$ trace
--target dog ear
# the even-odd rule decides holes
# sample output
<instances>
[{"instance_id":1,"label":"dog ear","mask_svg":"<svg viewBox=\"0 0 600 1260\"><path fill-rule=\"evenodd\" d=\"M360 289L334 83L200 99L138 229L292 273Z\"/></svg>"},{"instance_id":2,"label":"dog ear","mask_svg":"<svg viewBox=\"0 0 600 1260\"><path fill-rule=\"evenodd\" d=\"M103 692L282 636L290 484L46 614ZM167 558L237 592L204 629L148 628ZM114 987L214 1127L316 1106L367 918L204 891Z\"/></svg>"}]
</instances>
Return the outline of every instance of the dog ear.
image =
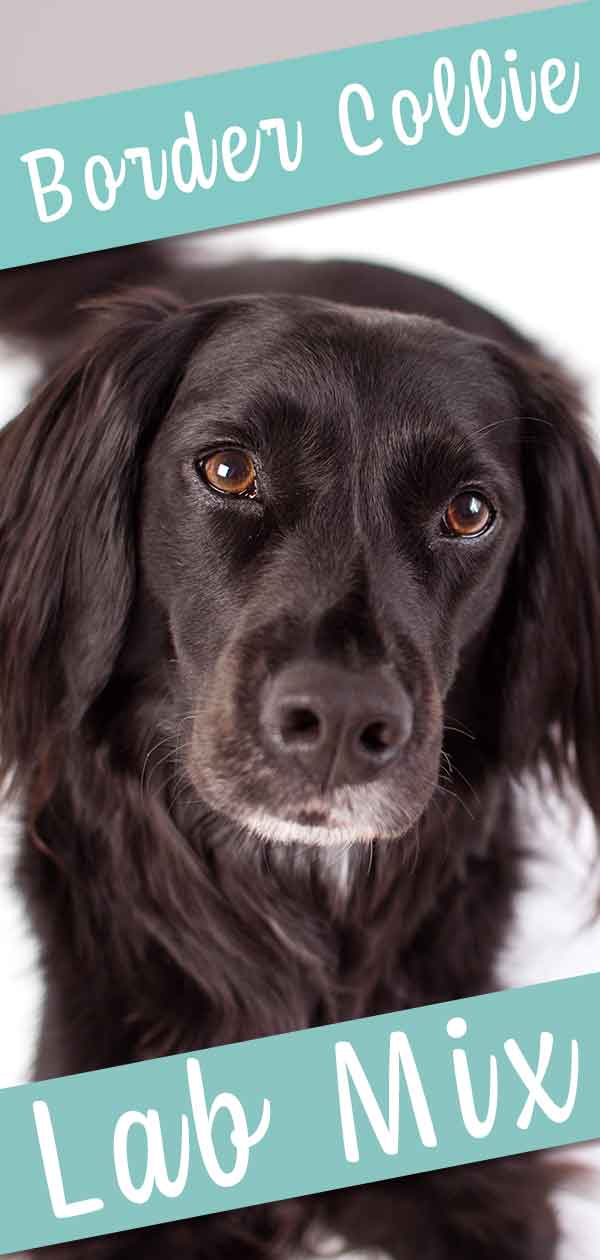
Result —
<instances>
[{"instance_id":1,"label":"dog ear","mask_svg":"<svg viewBox=\"0 0 600 1260\"><path fill-rule=\"evenodd\" d=\"M495 350L493 355L517 392L521 431L521 467L525 498L525 523L501 611L502 631L492 644L497 671L501 676L503 757L517 772L546 763L558 781L568 773L578 785L596 816L600 819L600 467L584 423L584 409L578 388L560 366L534 353L526 355Z\"/></svg>"},{"instance_id":2,"label":"dog ear","mask_svg":"<svg viewBox=\"0 0 600 1260\"><path fill-rule=\"evenodd\" d=\"M103 309L97 308L98 331L41 390L0 436L0 726L3 769L29 773L48 753L57 735L73 729L105 686L124 638L135 582L133 509L144 446L169 407L192 348L209 322L208 307L183 310L171 299L149 292L138 291L108 301Z\"/></svg>"}]
</instances>

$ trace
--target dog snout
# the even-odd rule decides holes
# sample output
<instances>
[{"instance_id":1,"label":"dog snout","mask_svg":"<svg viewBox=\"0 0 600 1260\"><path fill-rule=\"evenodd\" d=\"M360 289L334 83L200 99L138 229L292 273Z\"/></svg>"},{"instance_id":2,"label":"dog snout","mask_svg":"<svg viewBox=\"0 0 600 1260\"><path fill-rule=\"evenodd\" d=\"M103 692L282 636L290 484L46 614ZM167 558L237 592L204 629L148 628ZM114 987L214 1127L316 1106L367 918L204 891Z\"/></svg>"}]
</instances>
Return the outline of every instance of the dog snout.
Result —
<instances>
[{"instance_id":1,"label":"dog snout","mask_svg":"<svg viewBox=\"0 0 600 1260\"><path fill-rule=\"evenodd\" d=\"M409 695L399 680L379 670L370 670L357 674L335 666L307 661L284 667L271 682L264 693L260 717L264 744L270 754L301 767L306 777L323 789L361 784L373 780L397 758L411 735L413 723L413 705Z\"/></svg>"}]
</instances>

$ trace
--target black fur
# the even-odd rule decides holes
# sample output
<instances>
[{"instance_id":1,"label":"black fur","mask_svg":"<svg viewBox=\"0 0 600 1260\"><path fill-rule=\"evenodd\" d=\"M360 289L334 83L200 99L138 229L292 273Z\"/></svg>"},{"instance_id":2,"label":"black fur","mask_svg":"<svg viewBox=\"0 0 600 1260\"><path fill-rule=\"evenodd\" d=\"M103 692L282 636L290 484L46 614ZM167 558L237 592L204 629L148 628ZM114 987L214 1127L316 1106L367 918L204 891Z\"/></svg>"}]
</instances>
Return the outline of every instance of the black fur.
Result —
<instances>
[{"instance_id":1,"label":"black fur","mask_svg":"<svg viewBox=\"0 0 600 1260\"><path fill-rule=\"evenodd\" d=\"M485 992L497 987L496 961L510 924L527 838L519 833L513 782L543 769L576 783L597 818L600 814L600 473L583 425L577 389L561 366L496 317L443 288L399 272L357 264L250 263L196 269L149 247L0 275L3 331L44 346L50 375L23 412L0 436L0 697L2 765L25 805L20 876L42 944L48 991L36 1072L52 1076ZM353 1246L380 1247L399 1260L552 1260L556 1238L549 1170L537 1156L525 1156L58 1248L64 1256L275 1260L333 1230ZM264 708L269 687L297 662L352 687L362 677L392 680L409 697L412 727L403 751L361 786L316 782L302 759L280 755L265 741ZM198 475L198 459L231 444L251 451L258 471L259 497L232 499L214 494ZM474 540L450 537L441 524L448 502L466 486L480 490L495 508L494 527ZM75 316L74 301L131 279L137 286ZM274 840L283 819L293 840Z\"/></svg>"}]
</instances>

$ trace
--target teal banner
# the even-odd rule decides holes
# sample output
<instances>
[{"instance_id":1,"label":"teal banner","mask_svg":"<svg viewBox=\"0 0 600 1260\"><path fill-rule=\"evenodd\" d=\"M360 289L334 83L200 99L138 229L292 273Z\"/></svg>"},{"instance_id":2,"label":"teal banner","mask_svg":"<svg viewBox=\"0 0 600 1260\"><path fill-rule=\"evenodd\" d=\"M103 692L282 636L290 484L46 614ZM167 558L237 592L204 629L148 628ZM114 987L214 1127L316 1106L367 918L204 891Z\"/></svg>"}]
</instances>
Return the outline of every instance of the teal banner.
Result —
<instances>
[{"instance_id":1,"label":"teal banner","mask_svg":"<svg viewBox=\"0 0 600 1260\"><path fill-rule=\"evenodd\" d=\"M223 1211L235 1208L600 1137L600 973L589 976L89 1073L1 1091L0 1253Z\"/></svg>"},{"instance_id":2,"label":"teal banner","mask_svg":"<svg viewBox=\"0 0 600 1260\"><path fill-rule=\"evenodd\" d=\"M589 1L508 18L2 117L0 121L1 221L0 268L228 225L587 155L600 152L600 0Z\"/></svg>"}]
</instances>

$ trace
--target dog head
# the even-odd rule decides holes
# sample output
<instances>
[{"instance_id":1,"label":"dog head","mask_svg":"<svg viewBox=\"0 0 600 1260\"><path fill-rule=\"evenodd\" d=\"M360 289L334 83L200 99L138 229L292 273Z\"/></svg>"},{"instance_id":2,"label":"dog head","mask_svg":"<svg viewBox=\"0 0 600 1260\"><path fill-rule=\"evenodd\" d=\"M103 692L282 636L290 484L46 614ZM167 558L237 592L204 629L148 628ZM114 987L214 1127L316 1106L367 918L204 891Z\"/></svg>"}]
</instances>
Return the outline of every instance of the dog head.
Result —
<instances>
[{"instance_id":1,"label":"dog head","mask_svg":"<svg viewBox=\"0 0 600 1260\"><path fill-rule=\"evenodd\" d=\"M0 702L4 762L30 790L78 738L103 740L123 750L123 723L137 711L138 772L155 749L176 763L185 791L236 826L268 839L322 842L400 837L410 831L425 811L449 765L465 777L502 768L518 776L546 761L555 773L572 772L595 811L600 813L596 765L600 752L600 474L579 418L577 393L560 370L540 356L522 354L424 319L286 297L237 298L187 308L144 294L109 304L109 325L48 383L3 436L0 455L5 493L0 513Z\"/></svg>"}]
</instances>

